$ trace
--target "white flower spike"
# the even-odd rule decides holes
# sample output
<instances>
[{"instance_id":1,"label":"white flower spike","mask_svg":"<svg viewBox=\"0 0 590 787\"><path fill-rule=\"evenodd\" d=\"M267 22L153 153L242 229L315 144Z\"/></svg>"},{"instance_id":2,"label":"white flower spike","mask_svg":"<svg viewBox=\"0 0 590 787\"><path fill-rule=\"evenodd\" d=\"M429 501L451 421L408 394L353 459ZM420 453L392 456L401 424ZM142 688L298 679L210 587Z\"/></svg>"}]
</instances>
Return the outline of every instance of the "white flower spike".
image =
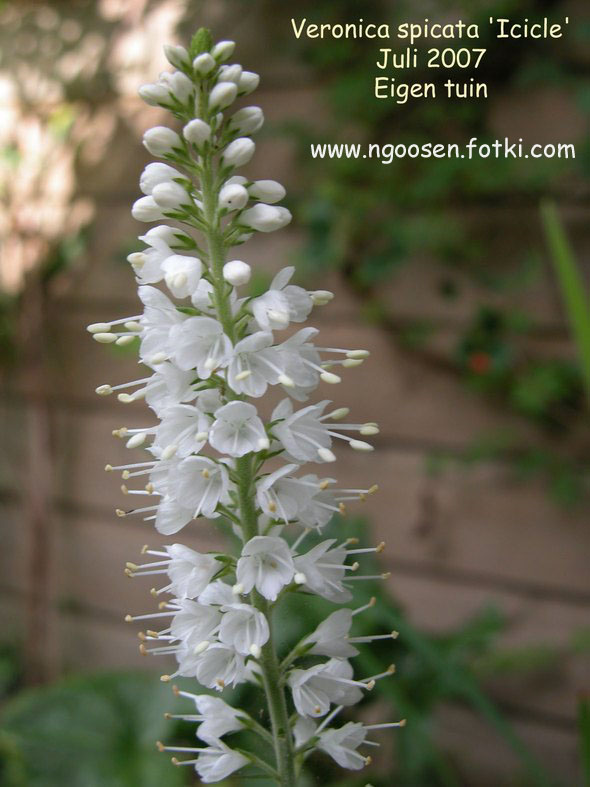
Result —
<instances>
[{"instance_id":1,"label":"white flower spike","mask_svg":"<svg viewBox=\"0 0 590 787\"><path fill-rule=\"evenodd\" d=\"M372 728L403 726L403 721L367 726L355 722L329 727L342 708L357 703L378 679L390 677L394 667L370 678L355 679L351 662L366 642L395 639L396 632L354 636L355 618L376 602L333 611L280 661L273 639L272 614L285 595L315 594L337 605L350 601L357 582L387 577L361 575L356 556L384 548L353 548L354 538L339 543L333 538L303 546L350 503L367 499L378 487L338 489L335 480L304 469L304 463L335 464L337 440L362 453L374 448L366 439L380 432L375 422L343 423L349 409L329 406L328 400L302 405L320 384L339 384L341 374L365 361L367 350L316 346L317 328L302 327L285 338L276 334L294 323L305 323L312 309L329 303L334 295L326 290L309 291L291 282L295 268L282 268L263 293L247 293L252 268L231 251L254 233L276 231L290 222L292 214L280 204L286 190L275 180L253 180L235 171L248 164L256 149L252 137L264 123L263 111L255 105L231 111L234 100L256 89L260 77L229 61L236 45L230 40L214 45L207 30L199 30L188 47L166 46L165 54L173 69L138 91L146 103L170 110L183 132L159 125L144 132L143 145L159 160L144 167L132 213L138 221L183 223L185 230L160 223L138 237L145 247L127 256L138 284L142 313L87 326L94 340L103 344L138 343L139 359L148 368L134 381L97 386L98 396L116 395L123 404L144 400L154 415L141 426L116 428L113 432L129 449L142 449L144 457L105 470L122 473L124 498L137 504L116 512L119 517L138 515L166 537L223 517L242 541L238 554L201 553L181 543L142 550L143 559L124 565L127 577L149 577L157 611L124 618L151 626L138 634L142 654L174 656L178 668L164 682L178 674L218 693L248 681L265 693L269 729L220 697L175 690L176 695L194 704L191 712L166 716L196 723L200 747L157 747L172 752L175 765L194 767L202 783L220 782L244 767L256 768L284 787L296 787L297 763L315 748L352 771L364 767L371 759L359 752ZM224 739L242 729L260 735L274 750L273 762L263 761L256 753L230 747ZM285 396L272 411L256 402L279 385Z\"/></svg>"}]
</instances>

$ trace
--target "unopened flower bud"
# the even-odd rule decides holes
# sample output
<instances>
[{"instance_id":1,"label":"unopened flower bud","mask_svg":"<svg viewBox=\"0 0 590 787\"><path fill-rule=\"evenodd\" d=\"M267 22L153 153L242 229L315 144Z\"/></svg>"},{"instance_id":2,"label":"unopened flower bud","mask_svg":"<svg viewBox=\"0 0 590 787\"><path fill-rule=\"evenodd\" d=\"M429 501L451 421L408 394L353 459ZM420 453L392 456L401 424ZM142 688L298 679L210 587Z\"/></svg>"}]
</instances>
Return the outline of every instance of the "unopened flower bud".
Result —
<instances>
[{"instance_id":1,"label":"unopened flower bud","mask_svg":"<svg viewBox=\"0 0 590 787\"><path fill-rule=\"evenodd\" d=\"M249 197L248 191L242 185L236 184L231 184L229 185L225 185L221 190L219 196L219 207L223 210L230 211L241 210L248 203Z\"/></svg>"},{"instance_id":2,"label":"unopened flower bud","mask_svg":"<svg viewBox=\"0 0 590 787\"><path fill-rule=\"evenodd\" d=\"M210 73L214 69L216 64L214 59L209 53L205 52L195 57L193 61L193 67L199 75L204 76Z\"/></svg>"},{"instance_id":3,"label":"unopened flower bud","mask_svg":"<svg viewBox=\"0 0 590 787\"><path fill-rule=\"evenodd\" d=\"M184 205L192 204L191 198L184 187L173 181L166 181L155 186L152 192L152 196L155 202L162 208L169 208L176 209Z\"/></svg>"},{"instance_id":4,"label":"unopened flower bud","mask_svg":"<svg viewBox=\"0 0 590 787\"><path fill-rule=\"evenodd\" d=\"M223 268L223 278L229 283L234 286L239 286L245 284L250 280L251 274L251 267L246 262L239 260L233 260L226 263Z\"/></svg>"},{"instance_id":5,"label":"unopened flower bud","mask_svg":"<svg viewBox=\"0 0 590 787\"><path fill-rule=\"evenodd\" d=\"M175 178L182 178L183 176L179 171L164 163L155 162L147 165L141 175L139 184L142 192L146 195L151 195L155 186L167 181L170 181Z\"/></svg>"},{"instance_id":6,"label":"unopened flower bud","mask_svg":"<svg viewBox=\"0 0 590 787\"><path fill-rule=\"evenodd\" d=\"M190 58L186 49L179 45L164 45L164 53L169 63L176 68L182 69L190 65Z\"/></svg>"},{"instance_id":7,"label":"unopened flower bud","mask_svg":"<svg viewBox=\"0 0 590 787\"><path fill-rule=\"evenodd\" d=\"M250 106L238 110L231 118L229 122L229 129L243 135L249 135L258 131L262 126L264 122L264 115L262 109L256 106Z\"/></svg>"},{"instance_id":8,"label":"unopened flower bud","mask_svg":"<svg viewBox=\"0 0 590 787\"><path fill-rule=\"evenodd\" d=\"M258 73L247 71L243 71L240 76L237 82L238 88L238 94L242 96L253 92L258 87L260 80Z\"/></svg>"},{"instance_id":9,"label":"unopened flower bud","mask_svg":"<svg viewBox=\"0 0 590 787\"><path fill-rule=\"evenodd\" d=\"M210 52L217 62L225 62L232 55L235 48L235 42L230 40L225 40L217 43Z\"/></svg>"},{"instance_id":10,"label":"unopened flower bud","mask_svg":"<svg viewBox=\"0 0 590 787\"><path fill-rule=\"evenodd\" d=\"M155 83L149 83L139 86L138 93L145 103L152 106L157 106L168 101L170 97L168 89L163 85Z\"/></svg>"},{"instance_id":11,"label":"unopened flower bud","mask_svg":"<svg viewBox=\"0 0 590 787\"><path fill-rule=\"evenodd\" d=\"M241 137L236 139L228 145L222 157L223 165L229 167L239 167L244 165L249 162L254 154L255 148L255 144L249 137Z\"/></svg>"},{"instance_id":12,"label":"unopened flower bud","mask_svg":"<svg viewBox=\"0 0 590 787\"><path fill-rule=\"evenodd\" d=\"M159 156L164 156L173 152L173 149L182 149L182 143L178 134L168 127L161 126L157 126L145 131L143 138L143 144L152 155Z\"/></svg>"},{"instance_id":13,"label":"unopened flower bud","mask_svg":"<svg viewBox=\"0 0 590 787\"><path fill-rule=\"evenodd\" d=\"M145 196L135 201L131 211L133 218L139 221L150 222L159 220L164 218L161 207L157 204L152 196Z\"/></svg>"},{"instance_id":14,"label":"unopened flower bud","mask_svg":"<svg viewBox=\"0 0 590 787\"><path fill-rule=\"evenodd\" d=\"M224 65L220 67L218 74L218 82L225 81L234 83L237 85L242 74L242 66L238 64L234 64L232 65Z\"/></svg>"},{"instance_id":15,"label":"unopened flower bud","mask_svg":"<svg viewBox=\"0 0 590 787\"><path fill-rule=\"evenodd\" d=\"M211 138L211 129L209 125L202 120L197 118L192 120L183 127L183 136L188 142L192 143L198 147Z\"/></svg>"},{"instance_id":16,"label":"unopened flower bud","mask_svg":"<svg viewBox=\"0 0 590 787\"><path fill-rule=\"evenodd\" d=\"M258 203L244 212L240 218L240 223L248 227L263 232L271 232L280 229L285 226L290 222L292 217L290 211L283 207L279 207L262 203Z\"/></svg>"},{"instance_id":17,"label":"unopened flower bud","mask_svg":"<svg viewBox=\"0 0 590 787\"><path fill-rule=\"evenodd\" d=\"M235 99L237 95L237 87L235 83L231 82L219 82L211 91L209 98L209 107L214 110L221 110L229 106Z\"/></svg>"},{"instance_id":18,"label":"unopened flower bud","mask_svg":"<svg viewBox=\"0 0 590 787\"><path fill-rule=\"evenodd\" d=\"M273 204L282 200L285 196L286 192L283 186L275 180L257 180L248 189L250 196L262 202Z\"/></svg>"}]
</instances>

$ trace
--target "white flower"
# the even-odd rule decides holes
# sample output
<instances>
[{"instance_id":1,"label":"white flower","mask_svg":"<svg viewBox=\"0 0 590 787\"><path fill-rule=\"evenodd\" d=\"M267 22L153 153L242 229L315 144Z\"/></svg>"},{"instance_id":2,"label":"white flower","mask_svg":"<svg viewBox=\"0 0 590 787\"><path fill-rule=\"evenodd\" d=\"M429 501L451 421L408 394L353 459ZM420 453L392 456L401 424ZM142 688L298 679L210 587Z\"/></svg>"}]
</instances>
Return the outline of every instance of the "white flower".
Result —
<instances>
[{"instance_id":1,"label":"white flower","mask_svg":"<svg viewBox=\"0 0 590 787\"><path fill-rule=\"evenodd\" d=\"M311 298L304 289L295 285L288 285L294 271L294 267L288 267L281 270L272 280L269 290L262 295L252 300L250 306L255 319L259 327L263 330L280 329L284 328L291 322L303 322L307 317L313 306Z\"/></svg>"},{"instance_id":2,"label":"white flower","mask_svg":"<svg viewBox=\"0 0 590 787\"><path fill-rule=\"evenodd\" d=\"M269 447L269 441L262 422L257 414L256 408L252 404L238 401L230 402L215 412L215 420L209 433L209 444L220 452L233 457L239 457L251 452L263 450Z\"/></svg>"},{"instance_id":3,"label":"white flower","mask_svg":"<svg viewBox=\"0 0 590 787\"><path fill-rule=\"evenodd\" d=\"M210 317L189 317L181 324L177 326L171 331L170 342L174 348L173 357L175 361L181 369L187 369L196 368L199 377L206 380L215 369L224 367L230 359L232 348L229 338L224 334L221 323Z\"/></svg>"},{"instance_id":4,"label":"white flower","mask_svg":"<svg viewBox=\"0 0 590 787\"><path fill-rule=\"evenodd\" d=\"M301 510L305 508L315 491L312 485L291 476L292 471L299 469L297 464L288 464L264 477L257 483L257 501L263 511L273 519L280 519L286 524L291 520L296 520Z\"/></svg>"},{"instance_id":5,"label":"white flower","mask_svg":"<svg viewBox=\"0 0 590 787\"><path fill-rule=\"evenodd\" d=\"M230 40L224 40L217 43L212 49L211 54L217 62L223 62L230 58L235 48L235 42Z\"/></svg>"},{"instance_id":6,"label":"white flower","mask_svg":"<svg viewBox=\"0 0 590 787\"><path fill-rule=\"evenodd\" d=\"M294 384L286 389L290 396L298 400L305 400L309 392L317 387L321 371L319 353L313 344L309 340L319 333L317 329L310 327L301 329L277 346L276 349L286 373Z\"/></svg>"},{"instance_id":7,"label":"white flower","mask_svg":"<svg viewBox=\"0 0 590 787\"><path fill-rule=\"evenodd\" d=\"M164 52L166 57L170 64L176 68L182 69L183 68L190 65L190 58L186 49L179 45L164 45Z\"/></svg>"},{"instance_id":8,"label":"white flower","mask_svg":"<svg viewBox=\"0 0 590 787\"><path fill-rule=\"evenodd\" d=\"M158 506L155 521L156 530L163 535L173 535L187 525L193 518L193 511L182 504L174 497L164 496Z\"/></svg>"},{"instance_id":9,"label":"white flower","mask_svg":"<svg viewBox=\"0 0 590 787\"><path fill-rule=\"evenodd\" d=\"M195 767L200 779L204 783L211 783L220 781L225 779L233 773L248 764L249 760L242 754L231 749L222 742L218 740L215 745L204 751L199 754Z\"/></svg>"},{"instance_id":10,"label":"white flower","mask_svg":"<svg viewBox=\"0 0 590 787\"><path fill-rule=\"evenodd\" d=\"M294 740L297 747L301 747L316 735L317 723L312 719L305 716L298 716L293 729Z\"/></svg>"},{"instance_id":11,"label":"white flower","mask_svg":"<svg viewBox=\"0 0 590 787\"><path fill-rule=\"evenodd\" d=\"M135 201L131 211L133 218L139 221L148 222L157 221L163 219L164 215L160 206L155 201L152 196L145 196Z\"/></svg>"},{"instance_id":12,"label":"white flower","mask_svg":"<svg viewBox=\"0 0 590 787\"><path fill-rule=\"evenodd\" d=\"M181 641L188 647L193 649L198 646L201 642L209 640L216 632L220 624L221 614L217 608L203 605L191 599L184 599L177 602L178 611L172 619L170 627L171 636L175 639Z\"/></svg>"},{"instance_id":13,"label":"white flower","mask_svg":"<svg viewBox=\"0 0 590 787\"><path fill-rule=\"evenodd\" d=\"M255 143L248 137L240 137L231 142L225 150L222 156L222 164L226 167L239 167L244 165L250 161L255 151ZM243 217L247 214L243 214L241 221L243 222Z\"/></svg>"},{"instance_id":14,"label":"white flower","mask_svg":"<svg viewBox=\"0 0 590 787\"><path fill-rule=\"evenodd\" d=\"M228 125L230 130L242 135L249 135L257 132L262 126L264 122L264 115L262 109L256 106L245 107L237 111L231 118Z\"/></svg>"},{"instance_id":15,"label":"white flower","mask_svg":"<svg viewBox=\"0 0 590 787\"><path fill-rule=\"evenodd\" d=\"M204 694L193 697L196 707L203 720L197 730L198 737L212 745L216 745L224 735L243 729L244 725L242 721L243 715L220 698Z\"/></svg>"},{"instance_id":16,"label":"white flower","mask_svg":"<svg viewBox=\"0 0 590 787\"><path fill-rule=\"evenodd\" d=\"M208 585L215 573L220 570L222 564L211 555L200 553L182 544L173 544L165 548L170 557L166 570L170 580L169 590L179 599L196 598Z\"/></svg>"},{"instance_id":17,"label":"white flower","mask_svg":"<svg viewBox=\"0 0 590 787\"><path fill-rule=\"evenodd\" d=\"M188 402L195 398L196 392L192 384L194 377L193 372L180 370L170 362L164 362L157 365L155 372L149 380L142 394L145 398L146 402L158 416L173 404Z\"/></svg>"},{"instance_id":18,"label":"white flower","mask_svg":"<svg viewBox=\"0 0 590 787\"><path fill-rule=\"evenodd\" d=\"M188 404L177 404L169 407L162 414L160 423L156 429L152 450L156 456L160 456L163 452L183 458L199 451L205 445L212 420L199 407Z\"/></svg>"},{"instance_id":19,"label":"white flower","mask_svg":"<svg viewBox=\"0 0 590 787\"><path fill-rule=\"evenodd\" d=\"M329 462L336 460L330 449L331 445L331 437L327 428L319 419L328 403L327 400L301 409L293 412L291 400L285 399L275 409L272 415L272 421L280 420L273 427L273 433L291 457L301 461Z\"/></svg>"},{"instance_id":20,"label":"white flower","mask_svg":"<svg viewBox=\"0 0 590 787\"><path fill-rule=\"evenodd\" d=\"M167 257L173 255L173 248L182 248L183 240L189 237L181 230L164 225L160 225L150 229L146 234L139 237L149 247L143 251L130 254L127 258L132 266L138 282L142 284L151 284L160 282L164 276L162 268L162 263Z\"/></svg>"},{"instance_id":21,"label":"white flower","mask_svg":"<svg viewBox=\"0 0 590 787\"><path fill-rule=\"evenodd\" d=\"M181 500L184 506L191 509L194 517L203 516L210 518L217 516L216 509L219 503L228 503L229 478L227 470L223 465L205 457L191 456L182 461L179 465L174 478L175 492L177 499Z\"/></svg>"},{"instance_id":22,"label":"white flower","mask_svg":"<svg viewBox=\"0 0 590 787\"><path fill-rule=\"evenodd\" d=\"M241 96L246 95L254 91L258 87L260 80L258 73L243 70L238 80L238 94Z\"/></svg>"},{"instance_id":23,"label":"white flower","mask_svg":"<svg viewBox=\"0 0 590 787\"><path fill-rule=\"evenodd\" d=\"M261 232L271 232L283 228L291 221L292 215L288 209L274 205L269 205L265 203L258 203L242 213L240 217L240 224Z\"/></svg>"},{"instance_id":24,"label":"white flower","mask_svg":"<svg viewBox=\"0 0 590 787\"><path fill-rule=\"evenodd\" d=\"M157 82L143 85L139 88L139 94L144 101L151 105L169 105L174 98L183 103L187 103L194 93L194 86L191 80L182 72L162 72Z\"/></svg>"},{"instance_id":25,"label":"white flower","mask_svg":"<svg viewBox=\"0 0 590 787\"><path fill-rule=\"evenodd\" d=\"M367 731L361 723L349 722L338 729L325 729L320 732L317 748L323 751L333 758L341 767L353 770L359 770L367 764L367 759L355 750L365 741Z\"/></svg>"},{"instance_id":26,"label":"white flower","mask_svg":"<svg viewBox=\"0 0 590 787\"><path fill-rule=\"evenodd\" d=\"M305 578L304 588L335 603L345 603L352 598L350 591L343 585L342 581L345 577L346 570L343 565L346 558L346 550L344 546L331 548L336 542L335 538L321 542L306 553L295 557L294 561L297 572L301 573Z\"/></svg>"},{"instance_id":27,"label":"white flower","mask_svg":"<svg viewBox=\"0 0 590 787\"><path fill-rule=\"evenodd\" d=\"M213 47L208 30L200 30L187 48L166 46L166 56L177 71L161 73L157 81L139 88L145 102L168 109L183 125L181 134L161 125L144 132L143 145L166 163L148 163L140 177L141 196L131 208L134 218L155 223L165 216L188 227L188 232L161 223L139 236L145 246L127 256L135 274L143 310L138 315L90 324L88 330L98 343L139 344L139 361L148 369L129 382L99 385L95 392L129 403L144 399L158 420L114 430L127 448L144 447L143 459L104 468L122 473L125 498L137 504L116 512L118 516L139 515L167 538L199 518L223 519L243 544L238 554L201 553L180 543L141 549L149 561L125 564L128 577L161 577L151 596L166 594L155 611L125 618L130 622L158 619L161 631L147 626L139 635L141 653L176 658L177 670L161 680L184 676L218 692L245 682L267 690L271 679L280 700L270 717L273 738L290 735L303 758L314 749L322 750L343 766L355 770L369 762L357 750L371 729L399 726L404 722L327 728L343 707L358 702L375 683L394 669L357 681L347 660L359 654L355 646L397 635L350 636L354 616L373 606L375 599L355 609L338 609L325 617L283 660L276 675L268 671L278 654L270 636L270 609L282 595L312 593L333 602L349 601L354 582L388 576L358 576L356 554L381 551L384 546L347 548L356 539L326 540L302 553L301 546L311 529L320 530L336 512L344 513L348 501L363 499L378 487L334 489L335 480L302 470L303 462L333 462L332 440L341 438L355 451L372 451L372 445L349 434L378 435L377 423L346 424L347 407L326 412L327 400L294 410L293 400L304 402L321 381L334 384L342 380L333 369L358 366L369 354L364 350L315 346L316 328L306 327L277 342L275 332L305 321L314 307L328 303L334 295L326 290L309 291L291 283L294 267L280 269L263 295L251 296L236 289L249 282L253 271L230 250L260 232L270 232L289 224L291 213L277 204L285 197L285 188L275 180L253 180L235 171L249 162L256 148L251 136L264 124L263 110L253 105L225 114L233 101L257 88L260 76L229 60L236 44L224 40ZM163 750L193 754L178 764L194 765L202 783L224 781L245 764L262 764L252 753L230 750L220 738L243 729L263 732L248 715L218 698L175 690L195 703L196 712L170 716L198 724L199 747L157 745ZM288 395L273 408L252 403L279 384ZM296 718L286 716L285 688L291 690ZM274 764L281 775L293 767L280 752Z\"/></svg>"},{"instance_id":28,"label":"white flower","mask_svg":"<svg viewBox=\"0 0 590 787\"><path fill-rule=\"evenodd\" d=\"M198 118L192 120L183 127L183 135L186 140L198 147L211 138L211 127L204 121Z\"/></svg>"},{"instance_id":29,"label":"white flower","mask_svg":"<svg viewBox=\"0 0 590 787\"><path fill-rule=\"evenodd\" d=\"M172 254L163 261L161 265L167 287L175 298L185 298L191 295L196 289L201 277L202 269L202 262L197 258L184 255Z\"/></svg>"},{"instance_id":30,"label":"white flower","mask_svg":"<svg viewBox=\"0 0 590 787\"><path fill-rule=\"evenodd\" d=\"M236 574L237 582L242 586L243 592L248 593L255 587L266 598L271 601L275 601L282 588L291 583L295 571L292 555L286 542L279 537L265 536L255 536L245 544L237 564Z\"/></svg>"},{"instance_id":31,"label":"white flower","mask_svg":"<svg viewBox=\"0 0 590 787\"><path fill-rule=\"evenodd\" d=\"M312 647L305 652L311 655L322 655L342 659L346 659L358 655L359 651L347 640L353 619L351 609L342 608L335 611L317 626L314 632L306 637L304 641L307 645L314 643Z\"/></svg>"},{"instance_id":32,"label":"white flower","mask_svg":"<svg viewBox=\"0 0 590 787\"><path fill-rule=\"evenodd\" d=\"M236 596L233 592L232 586L221 580L215 580L209 584L199 596L198 601L203 604L221 606L230 606L236 602Z\"/></svg>"},{"instance_id":33,"label":"white flower","mask_svg":"<svg viewBox=\"0 0 590 787\"><path fill-rule=\"evenodd\" d=\"M259 331L244 338L236 344L227 371L227 378L230 386L237 393L242 393L254 397L260 397L265 393L268 384L276 384L281 376L280 357L272 346L273 336L269 331Z\"/></svg>"},{"instance_id":34,"label":"white flower","mask_svg":"<svg viewBox=\"0 0 590 787\"><path fill-rule=\"evenodd\" d=\"M211 91L209 98L209 106L212 110L217 111L221 110L229 106L234 101L237 96L237 85L232 82L219 82Z\"/></svg>"},{"instance_id":35,"label":"white flower","mask_svg":"<svg viewBox=\"0 0 590 787\"><path fill-rule=\"evenodd\" d=\"M158 162L147 164L140 177L140 189L146 195L151 195L155 186L172 180L176 178L183 178L182 174L172 167L166 164Z\"/></svg>"},{"instance_id":36,"label":"white flower","mask_svg":"<svg viewBox=\"0 0 590 787\"><path fill-rule=\"evenodd\" d=\"M145 131L143 138L143 143L147 150L155 156L161 157L171 154L175 149L182 150L182 142L178 134L168 127L161 126L157 126Z\"/></svg>"},{"instance_id":37,"label":"white flower","mask_svg":"<svg viewBox=\"0 0 590 787\"><path fill-rule=\"evenodd\" d=\"M248 604L233 603L229 606L222 607L223 614L219 632L219 638L221 642L233 648L239 653L245 656L250 655L258 655L262 646L268 641L269 635L268 623L263 613Z\"/></svg>"},{"instance_id":38,"label":"white flower","mask_svg":"<svg viewBox=\"0 0 590 787\"><path fill-rule=\"evenodd\" d=\"M137 291L144 305L144 311L139 321L142 327L140 349L140 358L149 365L167 360L169 356L171 331L175 327L179 327L181 323L187 319L185 315L179 312L171 301L159 290L150 286L140 286Z\"/></svg>"},{"instance_id":39,"label":"white flower","mask_svg":"<svg viewBox=\"0 0 590 787\"><path fill-rule=\"evenodd\" d=\"M224 211L228 212L243 209L249 200L249 193L242 185L236 184L230 184L224 186L221 190L219 196L219 208Z\"/></svg>"},{"instance_id":40,"label":"white flower","mask_svg":"<svg viewBox=\"0 0 590 787\"><path fill-rule=\"evenodd\" d=\"M337 659L331 659L327 662L310 668L306 670L298 669L293 670L288 679L288 684L292 691L293 701L297 711L302 715L316 718L324 715L329 711L331 703L346 706L356 704L362 697L361 688L364 684L353 680L353 670L348 661Z\"/></svg>"},{"instance_id":41,"label":"white flower","mask_svg":"<svg viewBox=\"0 0 590 787\"><path fill-rule=\"evenodd\" d=\"M167 180L154 186L152 193L152 197L156 204L162 209L175 210L188 205L192 205L192 198L185 188L179 184L171 180Z\"/></svg>"},{"instance_id":42,"label":"white flower","mask_svg":"<svg viewBox=\"0 0 590 787\"><path fill-rule=\"evenodd\" d=\"M243 70L241 65L237 64L231 65L222 65L219 69L217 79L219 81L226 81L233 82L237 84L239 80Z\"/></svg>"},{"instance_id":43,"label":"white flower","mask_svg":"<svg viewBox=\"0 0 590 787\"><path fill-rule=\"evenodd\" d=\"M196 677L202 685L220 691L227 686L234 686L244 681L246 674L246 666L244 657L233 648L220 643L214 643L198 656L196 668Z\"/></svg>"},{"instance_id":44,"label":"white flower","mask_svg":"<svg viewBox=\"0 0 590 787\"><path fill-rule=\"evenodd\" d=\"M223 271L223 276L225 280L233 286L240 286L249 282L251 275L251 267L246 263L240 260L233 260L224 264Z\"/></svg>"},{"instance_id":45,"label":"white flower","mask_svg":"<svg viewBox=\"0 0 590 787\"><path fill-rule=\"evenodd\" d=\"M275 180L257 180L248 189L249 195L253 198L271 204L278 202L285 197L286 192L283 186Z\"/></svg>"},{"instance_id":46,"label":"white flower","mask_svg":"<svg viewBox=\"0 0 590 787\"><path fill-rule=\"evenodd\" d=\"M310 482L316 482L317 490L307 501L305 505L302 505L299 514L299 523L306 527L315 528L319 531L323 527L329 523L335 513L341 513L338 503L334 495L329 489L325 487L326 483L332 482L334 479L324 479L321 483L319 478L315 475L310 475L305 477Z\"/></svg>"},{"instance_id":47,"label":"white flower","mask_svg":"<svg viewBox=\"0 0 590 787\"><path fill-rule=\"evenodd\" d=\"M203 75L207 75L214 69L216 64L214 58L208 52L204 52L194 58L193 63L193 67L198 74Z\"/></svg>"}]
</instances>

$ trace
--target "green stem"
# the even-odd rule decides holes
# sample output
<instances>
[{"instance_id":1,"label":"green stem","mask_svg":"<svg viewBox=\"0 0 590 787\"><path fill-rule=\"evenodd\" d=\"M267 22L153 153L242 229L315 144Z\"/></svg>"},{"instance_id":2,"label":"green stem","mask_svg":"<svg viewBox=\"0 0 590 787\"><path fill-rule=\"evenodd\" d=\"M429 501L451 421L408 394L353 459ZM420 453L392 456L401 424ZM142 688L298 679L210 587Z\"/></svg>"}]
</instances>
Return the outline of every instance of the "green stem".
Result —
<instances>
[{"instance_id":1,"label":"green stem","mask_svg":"<svg viewBox=\"0 0 590 787\"><path fill-rule=\"evenodd\" d=\"M295 787L296 781L293 742L285 693L280 681L281 672L272 634L269 603L255 589L251 595L251 603L267 617L270 632L269 639L262 649L259 662L269 711L279 784L283 787ZM220 184L213 160L214 153L209 149L202 158L201 187L206 228L204 234L206 238L209 257L209 266L217 315L226 335L235 343L236 337L235 323L229 298L229 289L223 278L223 268L226 252L218 208ZM244 542L259 534L254 488L255 472L250 455L236 459L236 472L238 479L238 493L241 523ZM203 119L210 120L206 110L205 91L202 91L200 103L200 114Z\"/></svg>"},{"instance_id":2,"label":"green stem","mask_svg":"<svg viewBox=\"0 0 590 787\"><path fill-rule=\"evenodd\" d=\"M251 603L266 616L269 624L269 640L263 647L259 661L262 673L262 679L267 701L271 722L276 761L282 787L294 787L296 783L293 743L285 693L281 680L281 671L273 639L270 605L255 589L251 595ZM236 460L238 481L238 496L242 520L243 538L245 542L258 534L258 520L254 499L254 477L250 456L245 456Z\"/></svg>"}]
</instances>

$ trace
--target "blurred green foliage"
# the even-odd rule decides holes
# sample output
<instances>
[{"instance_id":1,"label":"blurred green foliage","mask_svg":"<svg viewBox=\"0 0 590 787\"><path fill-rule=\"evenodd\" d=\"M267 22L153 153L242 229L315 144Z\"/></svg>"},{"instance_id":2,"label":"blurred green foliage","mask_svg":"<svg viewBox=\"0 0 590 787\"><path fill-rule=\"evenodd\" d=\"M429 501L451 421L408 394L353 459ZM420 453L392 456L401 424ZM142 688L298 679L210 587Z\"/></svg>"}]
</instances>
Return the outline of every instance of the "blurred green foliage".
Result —
<instances>
[{"instance_id":1,"label":"blurred green foliage","mask_svg":"<svg viewBox=\"0 0 590 787\"><path fill-rule=\"evenodd\" d=\"M479 23L481 36L476 46L488 48L477 75L488 84L491 101L415 100L402 105L374 98L372 88L379 43L355 39L299 41L291 53L302 56L320 86L328 111L300 122L287 124L284 129L297 143L305 173L305 193L299 196L299 213L308 231L301 258L309 270L337 269L362 303L364 315L407 349L441 366L440 350L431 346L437 334L436 320L417 318L414 322L398 319L388 300L402 267L425 257L439 268L438 296L451 303L462 297L466 284L478 289L463 327L456 327L456 341L444 360L445 368L467 386L527 420L538 430L538 446L511 446L507 454L497 450L494 456L514 465L520 478L523 455L530 470L534 464L559 502L576 503L588 487L586 459L564 447L566 439L586 424L584 381L588 374L584 365L546 352L537 314L498 304L502 299L514 302L544 275L543 233L535 214L539 200L548 194L575 200L590 174L590 137L578 141L575 160L477 159L394 159L387 165L374 158L311 159L310 142L408 143L486 141L501 137L494 112L507 97L514 105L534 91L556 91L571 102L582 119L590 116L590 82L580 53L590 39L590 27L578 17L562 42L530 40L496 41L487 22L489 16L559 19L569 11L564 0L549 0L541 4L530 0L485 0L436 3L436 8L407 1L370 0L363 4L362 18L396 24L402 21L445 17ZM344 22L359 18L358 5L352 1L319 0L304 7L309 22ZM424 57L416 70L392 72L398 81L441 81L466 75L458 70L426 70ZM522 217L509 236L510 250L498 245L498 233L511 211ZM447 40L444 46L463 47L462 40ZM539 453L554 454L541 462L532 461ZM556 440L555 452L547 443Z\"/></svg>"}]
</instances>

